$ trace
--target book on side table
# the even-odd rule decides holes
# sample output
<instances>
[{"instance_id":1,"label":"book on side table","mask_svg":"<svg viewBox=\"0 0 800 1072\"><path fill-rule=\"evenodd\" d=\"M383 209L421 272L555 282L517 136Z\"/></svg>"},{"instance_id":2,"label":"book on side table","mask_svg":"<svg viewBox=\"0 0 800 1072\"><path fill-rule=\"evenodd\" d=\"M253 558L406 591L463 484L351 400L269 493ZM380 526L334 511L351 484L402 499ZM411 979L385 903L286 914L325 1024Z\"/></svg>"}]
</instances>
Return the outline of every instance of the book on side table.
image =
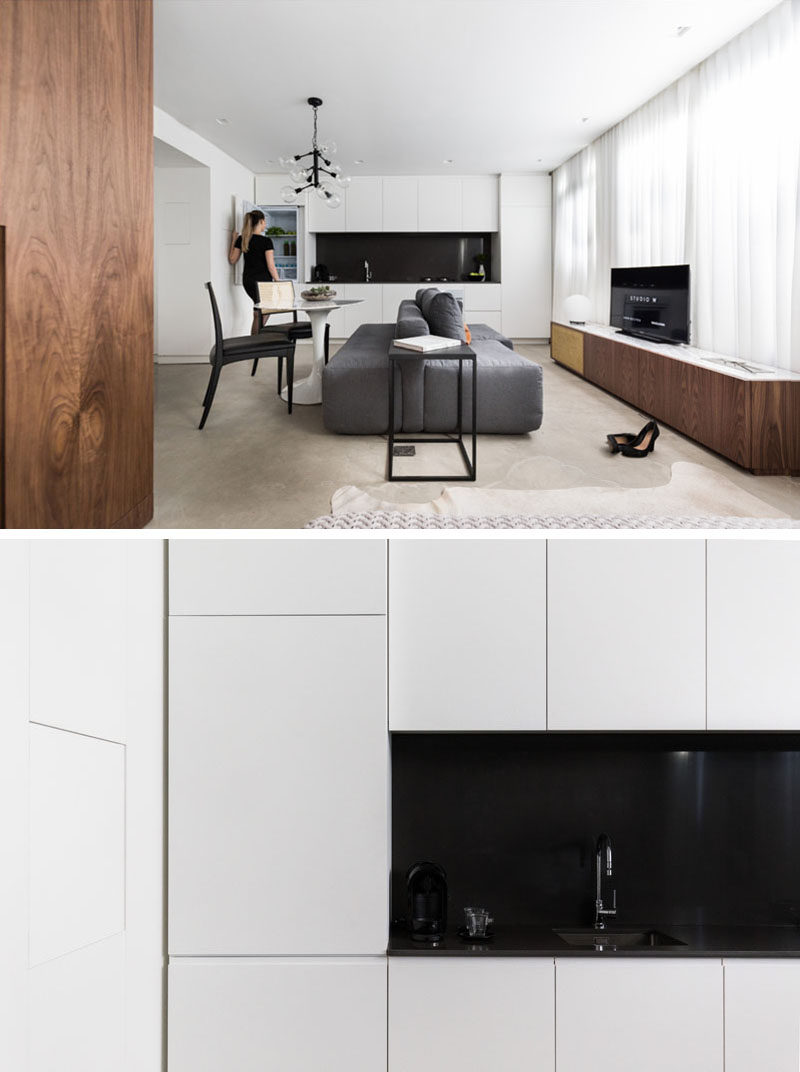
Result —
<instances>
[{"instance_id":1,"label":"book on side table","mask_svg":"<svg viewBox=\"0 0 800 1072\"><path fill-rule=\"evenodd\" d=\"M452 347L459 347L463 345L462 340L432 335L425 335L392 340L394 346L424 353Z\"/></svg>"}]
</instances>

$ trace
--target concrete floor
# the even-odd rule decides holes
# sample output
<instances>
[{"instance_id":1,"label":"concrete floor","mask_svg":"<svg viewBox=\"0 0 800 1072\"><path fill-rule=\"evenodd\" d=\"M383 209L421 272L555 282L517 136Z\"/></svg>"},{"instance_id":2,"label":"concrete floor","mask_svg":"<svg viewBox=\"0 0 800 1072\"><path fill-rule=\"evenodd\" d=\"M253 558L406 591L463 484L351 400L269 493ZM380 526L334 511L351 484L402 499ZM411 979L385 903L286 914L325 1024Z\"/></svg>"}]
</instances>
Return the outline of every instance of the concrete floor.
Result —
<instances>
[{"instance_id":1,"label":"concrete floor","mask_svg":"<svg viewBox=\"0 0 800 1072\"><path fill-rule=\"evenodd\" d=\"M337 488L350 483L391 501L429 501L441 493L444 483L388 484L384 481L386 446L383 436L338 436L324 431L320 406L296 406L291 417L276 394L276 361L265 360L251 379L249 364L241 363L224 369L206 429L196 430L209 371L208 364L156 365L155 515L151 528L299 528L314 517L330 512L330 497ZM605 437L608 432L637 431L647 418L633 408L552 363L547 347L519 344L518 352L542 364L544 371L544 423L539 431L524 436L481 436L478 442L478 486L519 489L593 486L654 487L668 483L672 462L687 461L706 466L792 518L800 518L800 478L754 476L664 426L655 451L647 459L634 461L609 454ZM454 447L425 447L414 461L400 459L395 472L413 472L412 464L442 467L455 455ZM298 379L311 364L310 344L297 350Z\"/></svg>"}]
</instances>

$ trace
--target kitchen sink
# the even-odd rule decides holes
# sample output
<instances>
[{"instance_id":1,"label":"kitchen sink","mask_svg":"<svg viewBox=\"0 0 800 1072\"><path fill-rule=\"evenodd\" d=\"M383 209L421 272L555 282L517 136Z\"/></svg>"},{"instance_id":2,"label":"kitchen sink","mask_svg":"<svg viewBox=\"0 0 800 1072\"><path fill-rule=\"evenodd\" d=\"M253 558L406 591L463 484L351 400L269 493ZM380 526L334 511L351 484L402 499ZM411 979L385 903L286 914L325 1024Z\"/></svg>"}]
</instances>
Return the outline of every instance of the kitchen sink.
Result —
<instances>
[{"instance_id":1,"label":"kitchen sink","mask_svg":"<svg viewBox=\"0 0 800 1072\"><path fill-rule=\"evenodd\" d=\"M554 930L554 933L569 945L582 948L611 949L638 949L677 946L685 945L685 943L655 929L637 930L617 929L597 930L593 928L583 928L581 929Z\"/></svg>"}]
</instances>

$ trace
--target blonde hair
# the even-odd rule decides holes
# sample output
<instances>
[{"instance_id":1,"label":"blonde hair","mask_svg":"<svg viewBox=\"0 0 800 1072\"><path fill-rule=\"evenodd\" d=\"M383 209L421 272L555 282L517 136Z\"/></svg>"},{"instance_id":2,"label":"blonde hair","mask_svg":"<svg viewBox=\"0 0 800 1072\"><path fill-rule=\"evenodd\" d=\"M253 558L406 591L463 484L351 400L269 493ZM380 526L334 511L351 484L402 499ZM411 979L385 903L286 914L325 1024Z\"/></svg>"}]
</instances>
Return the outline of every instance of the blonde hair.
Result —
<instances>
[{"instance_id":1,"label":"blonde hair","mask_svg":"<svg viewBox=\"0 0 800 1072\"><path fill-rule=\"evenodd\" d=\"M264 213L259 210L254 210L245 214L243 225L241 247L243 252L248 252L250 241L255 227L259 222L265 219Z\"/></svg>"}]
</instances>

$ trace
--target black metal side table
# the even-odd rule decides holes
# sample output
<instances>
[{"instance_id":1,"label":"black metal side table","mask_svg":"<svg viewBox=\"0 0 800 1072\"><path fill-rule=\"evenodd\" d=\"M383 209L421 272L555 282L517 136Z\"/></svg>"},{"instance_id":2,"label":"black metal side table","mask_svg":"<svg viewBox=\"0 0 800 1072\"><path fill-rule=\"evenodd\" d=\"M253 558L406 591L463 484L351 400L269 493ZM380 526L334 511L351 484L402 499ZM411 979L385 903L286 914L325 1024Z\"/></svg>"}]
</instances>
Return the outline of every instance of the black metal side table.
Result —
<instances>
[{"instance_id":1,"label":"black metal side table","mask_svg":"<svg viewBox=\"0 0 800 1072\"><path fill-rule=\"evenodd\" d=\"M388 380L388 406L389 422L387 468L387 480L411 482L434 481L443 482L476 480L476 458L477 364L475 351L469 345L463 344L457 347L450 347L423 353L391 345L388 352L389 375ZM398 363L413 361L423 361L427 359L458 361L457 386L457 423L455 435L429 436L396 436L394 432L395 392L395 374ZM394 446L399 443L453 443L457 445L466 469L466 475L425 475L399 476L393 475ZM462 402L463 398L463 362L470 362L472 366L471 415L471 459L468 454L464 443Z\"/></svg>"}]
</instances>

